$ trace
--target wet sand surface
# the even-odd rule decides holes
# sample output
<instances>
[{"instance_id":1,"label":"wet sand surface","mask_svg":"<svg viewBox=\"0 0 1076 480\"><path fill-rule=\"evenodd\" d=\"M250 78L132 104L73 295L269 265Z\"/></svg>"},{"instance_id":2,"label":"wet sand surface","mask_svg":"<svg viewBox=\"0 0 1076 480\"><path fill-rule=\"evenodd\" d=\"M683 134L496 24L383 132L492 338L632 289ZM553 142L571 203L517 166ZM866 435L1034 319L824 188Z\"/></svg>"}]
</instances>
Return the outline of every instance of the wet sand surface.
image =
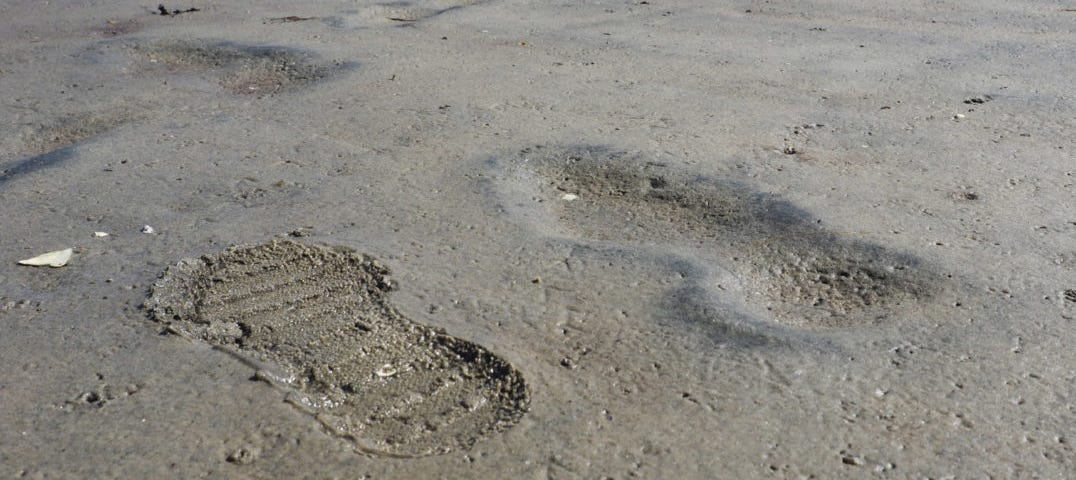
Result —
<instances>
[{"instance_id":1,"label":"wet sand surface","mask_svg":"<svg viewBox=\"0 0 1076 480\"><path fill-rule=\"evenodd\" d=\"M1076 468L1076 162L1074 157L1076 13L1054 2L938 2L892 5L847 0L796 2L571 2L438 0L406 2L201 2L167 5L173 16L135 2L6 2L0 9L0 254L0 476L37 478L1065 478ZM61 268L18 266L17 261L73 246L75 256Z\"/></svg>"}]
</instances>

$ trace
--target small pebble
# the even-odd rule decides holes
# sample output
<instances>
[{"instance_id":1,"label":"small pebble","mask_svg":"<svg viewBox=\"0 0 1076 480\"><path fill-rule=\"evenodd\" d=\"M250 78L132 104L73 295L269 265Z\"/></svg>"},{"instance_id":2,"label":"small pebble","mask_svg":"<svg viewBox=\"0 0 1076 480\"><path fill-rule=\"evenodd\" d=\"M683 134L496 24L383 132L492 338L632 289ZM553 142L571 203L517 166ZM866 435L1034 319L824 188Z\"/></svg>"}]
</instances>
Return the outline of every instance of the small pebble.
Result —
<instances>
[{"instance_id":1,"label":"small pebble","mask_svg":"<svg viewBox=\"0 0 1076 480\"><path fill-rule=\"evenodd\" d=\"M562 195L561 199L565 201L571 201L575 200L579 198L578 195L573 194L569 193L564 193L566 194Z\"/></svg>"},{"instance_id":2,"label":"small pebble","mask_svg":"<svg viewBox=\"0 0 1076 480\"><path fill-rule=\"evenodd\" d=\"M100 238L109 236L109 233L100 231L96 231L92 234L96 237Z\"/></svg>"},{"instance_id":3,"label":"small pebble","mask_svg":"<svg viewBox=\"0 0 1076 480\"><path fill-rule=\"evenodd\" d=\"M841 460L845 465L860 466L864 464L864 460L860 457L846 454L841 456Z\"/></svg>"},{"instance_id":4,"label":"small pebble","mask_svg":"<svg viewBox=\"0 0 1076 480\"><path fill-rule=\"evenodd\" d=\"M147 225L144 225L141 230L141 233L148 234L152 234L156 233L155 229L151 226Z\"/></svg>"}]
</instances>

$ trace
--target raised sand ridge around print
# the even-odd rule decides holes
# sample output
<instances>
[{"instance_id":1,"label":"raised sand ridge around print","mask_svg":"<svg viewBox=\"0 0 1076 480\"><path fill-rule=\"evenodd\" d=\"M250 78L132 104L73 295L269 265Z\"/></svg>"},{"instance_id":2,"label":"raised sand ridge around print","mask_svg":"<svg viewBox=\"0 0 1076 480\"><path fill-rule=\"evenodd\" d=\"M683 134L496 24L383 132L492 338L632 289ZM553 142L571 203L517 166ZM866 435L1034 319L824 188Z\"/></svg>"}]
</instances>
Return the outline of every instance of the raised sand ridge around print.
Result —
<instances>
[{"instance_id":1,"label":"raised sand ridge around print","mask_svg":"<svg viewBox=\"0 0 1076 480\"><path fill-rule=\"evenodd\" d=\"M290 241L232 247L220 253L180 262L169 268L155 284L146 305L153 319L167 325L170 331L230 353L259 368L257 377L289 392L289 402L318 419L330 432L353 441L358 451L374 455L410 457L443 453L467 448L480 439L515 425L530 404L523 378L515 368L485 348L407 319L386 301L392 286L387 268L372 258L342 247L311 246Z\"/></svg>"}]
</instances>

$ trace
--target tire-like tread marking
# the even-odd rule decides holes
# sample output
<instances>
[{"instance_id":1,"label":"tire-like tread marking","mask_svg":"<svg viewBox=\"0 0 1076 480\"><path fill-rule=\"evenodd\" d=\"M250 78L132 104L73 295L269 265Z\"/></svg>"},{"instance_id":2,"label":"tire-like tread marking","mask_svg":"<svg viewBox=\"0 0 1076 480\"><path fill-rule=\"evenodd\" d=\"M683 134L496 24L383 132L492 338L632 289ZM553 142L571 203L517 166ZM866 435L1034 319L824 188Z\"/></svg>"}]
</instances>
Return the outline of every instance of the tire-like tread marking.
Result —
<instances>
[{"instance_id":1,"label":"tire-like tread marking","mask_svg":"<svg viewBox=\"0 0 1076 480\"><path fill-rule=\"evenodd\" d=\"M267 244L234 246L218 254L182 261L166 270L153 287L146 306L154 320L168 325L168 330L228 352L255 365L267 365L276 372L260 371L256 377L292 392L290 403L320 420L330 432L352 440L358 451L382 456L415 457L465 449L483 437L515 425L530 405L522 374L505 361L480 346L407 319L385 301L392 287L388 269L372 258L341 247L312 246L288 241L275 241Z\"/></svg>"}]
</instances>

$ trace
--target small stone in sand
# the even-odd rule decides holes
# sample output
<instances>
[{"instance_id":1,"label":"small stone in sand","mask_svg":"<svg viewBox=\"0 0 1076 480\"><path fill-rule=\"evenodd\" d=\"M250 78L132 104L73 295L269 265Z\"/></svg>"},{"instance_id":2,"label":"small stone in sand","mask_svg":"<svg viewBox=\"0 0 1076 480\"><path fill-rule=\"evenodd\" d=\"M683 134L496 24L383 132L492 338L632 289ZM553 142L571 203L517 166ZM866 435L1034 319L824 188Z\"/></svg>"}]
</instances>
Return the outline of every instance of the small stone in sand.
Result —
<instances>
[{"instance_id":1,"label":"small stone in sand","mask_svg":"<svg viewBox=\"0 0 1076 480\"><path fill-rule=\"evenodd\" d=\"M379 377L384 378L393 376L397 373L397 369L391 364L382 365L375 373Z\"/></svg>"}]
</instances>

